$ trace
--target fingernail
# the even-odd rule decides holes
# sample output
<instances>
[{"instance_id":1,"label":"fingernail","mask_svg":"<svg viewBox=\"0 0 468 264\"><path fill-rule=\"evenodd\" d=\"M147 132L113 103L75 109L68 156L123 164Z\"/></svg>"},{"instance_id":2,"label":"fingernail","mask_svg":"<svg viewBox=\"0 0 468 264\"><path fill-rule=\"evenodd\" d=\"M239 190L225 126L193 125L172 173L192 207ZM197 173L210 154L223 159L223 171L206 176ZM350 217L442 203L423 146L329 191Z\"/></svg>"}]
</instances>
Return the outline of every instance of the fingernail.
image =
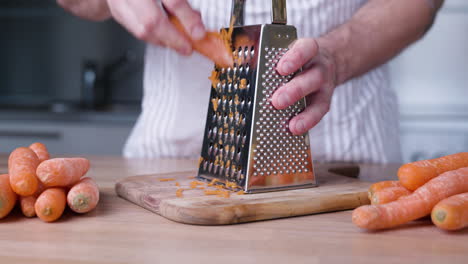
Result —
<instances>
[{"instance_id":1,"label":"fingernail","mask_svg":"<svg viewBox=\"0 0 468 264\"><path fill-rule=\"evenodd\" d=\"M297 121L295 127L297 132L302 133L303 133L307 130L306 129L304 122L302 120L298 120L300 121Z\"/></svg>"},{"instance_id":2,"label":"fingernail","mask_svg":"<svg viewBox=\"0 0 468 264\"><path fill-rule=\"evenodd\" d=\"M193 28L191 34L193 39L197 40L202 39L205 35L205 29L201 26L195 26L197 27Z\"/></svg>"},{"instance_id":3,"label":"fingernail","mask_svg":"<svg viewBox=\"0 0 468 264\"><path fill-rule=\"evenodd\" d=\"M282 66L282 71L287 74L291 73L293 71L293 67L292 63L291 63L287 61L283 63Z\"/></svg>"},{"instance_id":4,"label":"fingernail","mask_svg":"<svg viewBox=\"0 0 468 264\"><path fill-rule=\"evenodd\" d=\"M277 104L278 108L284 108L288 106L290 101L290 100L289 96L285 93L281 93L278 97L277 100Z\"/></svg>"}]
</instances>

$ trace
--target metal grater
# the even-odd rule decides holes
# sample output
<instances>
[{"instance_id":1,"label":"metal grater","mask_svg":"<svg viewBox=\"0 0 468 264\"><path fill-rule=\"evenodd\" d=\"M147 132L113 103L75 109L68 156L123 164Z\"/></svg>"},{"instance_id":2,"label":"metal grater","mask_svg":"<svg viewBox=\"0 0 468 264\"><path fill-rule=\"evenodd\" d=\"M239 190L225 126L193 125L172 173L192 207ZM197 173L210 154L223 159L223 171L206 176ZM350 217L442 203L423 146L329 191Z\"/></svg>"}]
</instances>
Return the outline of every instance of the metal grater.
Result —
<instances>
[{"instance_id":1,"label":"metal grater","mask_svg":"<svg viewBox=\"0 0 468 264\"><path fill-rule=\"evenodd\" d=\"M308 134L296 136L289 132L288 123L291 118L303 110L306 104L305 98L284 110L276 110L269 101L274 91L294 76L280 76L275 69L277 62L288 50L288 46L297 38L296 27L286 25L286 0L272 0L272 24L243 26L243 12L245 0L234 0L233 4L231 20L235 20L232 40L234 63L233 68L219 68L215 66L215 75L219 75L212 87L201 154L198 178L209 180L217 179L221 182L234 183L248 193L272 191L310 187L316 186Z\"/></svg>"}]
</instances>

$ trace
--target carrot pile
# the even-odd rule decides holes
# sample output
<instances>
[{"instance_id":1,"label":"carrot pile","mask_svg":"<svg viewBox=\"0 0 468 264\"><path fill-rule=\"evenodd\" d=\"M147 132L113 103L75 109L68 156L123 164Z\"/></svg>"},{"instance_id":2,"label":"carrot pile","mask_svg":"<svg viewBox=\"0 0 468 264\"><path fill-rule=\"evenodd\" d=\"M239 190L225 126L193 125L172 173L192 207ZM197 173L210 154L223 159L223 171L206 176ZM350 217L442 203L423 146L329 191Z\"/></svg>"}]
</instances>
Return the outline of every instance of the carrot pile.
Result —
<instances>
[{"instance_id":1,"label":"carrot pile","mask_svg":"<svg viewBox=\"0 0 468 264\"><path fill-rule=\"evenodd\" d=\"M457 230L468 227L468 152L463 152L434 159L418 161L406 164L400 167L398 174L399 181L387 181L376 183L370 186L368 195L372 205L365 205L357 208L353 211L352 220L355 225L365 229L376 230L392 228L423 217L430 215L433 223L438 227L445 230Z\"/></svg>"},{"instance_id":2,"label":"carrot pile","mask_svg":"<svg viewBox=\"0 0 468 264\"><path fill-rule=\"evenodd\" d=\"M99 191L98 187L92 179L87 177L83 178L90 168L89 160L82 158L55 158L51 159L48 151L45 145L41 143L35 143L27 147L20 147L11 152L8 161L8 174L0 175L0 219L7 216L18 202L22 212L26 217L33 217L37 216L42 220L46 222L53 222L60 218L67 206L73 211L79 213L85 213L91 211L96 207L99 200Z\"/></svg>"}]
</instances>

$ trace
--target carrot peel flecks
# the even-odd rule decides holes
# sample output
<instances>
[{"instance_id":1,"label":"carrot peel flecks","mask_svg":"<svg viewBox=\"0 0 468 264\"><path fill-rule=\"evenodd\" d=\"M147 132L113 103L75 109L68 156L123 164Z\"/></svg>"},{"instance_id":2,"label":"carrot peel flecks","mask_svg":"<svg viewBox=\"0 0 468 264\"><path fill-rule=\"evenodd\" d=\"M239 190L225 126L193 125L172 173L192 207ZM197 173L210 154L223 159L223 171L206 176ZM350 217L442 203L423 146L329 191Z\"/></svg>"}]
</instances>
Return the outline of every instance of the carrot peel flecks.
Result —
<instances>
[{"instance_id":1,"label":"carrot peel flecks","mask_svg":"<svg viewBox=\"0 0 468 264\"><path fill-rule=\"evenodd\" d=\"M182 196L183 198L183 193L184 189L183 188L179 188L178 190L177 188L176 195L176 196L181 198Z\"/></svg>"},{"instance_id":2,"label":"carrot peel flecks","mask_svg":"<svg viewBox=\"0 0 468 264\"><path fill-rule=\"evenodd\" d=\"M177 179L173 178L160 178L159 181L162 182L174 181Z\"/></svg>"}]
</instances>

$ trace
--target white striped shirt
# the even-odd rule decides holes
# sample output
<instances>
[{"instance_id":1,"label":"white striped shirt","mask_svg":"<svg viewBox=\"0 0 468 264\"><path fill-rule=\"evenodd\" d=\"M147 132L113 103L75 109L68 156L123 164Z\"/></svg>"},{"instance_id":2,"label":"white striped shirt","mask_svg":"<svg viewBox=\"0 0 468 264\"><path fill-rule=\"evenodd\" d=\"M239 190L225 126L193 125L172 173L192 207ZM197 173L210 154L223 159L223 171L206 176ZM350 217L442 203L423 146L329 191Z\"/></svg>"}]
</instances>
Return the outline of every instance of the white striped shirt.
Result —
<instances>
[{"instance_id":1,"label":"white striped shirt","mask_svg":"<svg viewBox=\"0 0 468 264\"><path fill-rule=\"evenodd\" d=\"M207 78L213 67L212 62L197 54L185 58L172 50L151 46L147 46L144 77L144 95L142 105L142 112L124 148L124 156L129 157L179 157L194 158L200 155L207 111L209 103L210 83ZM310 131L311 149L314 160L325 161L347 161L384 163L399 162L401 158L399 136L398 108L396 95L389 85L387 67L384 65L339 86L335 89L330 109L320 123ZM299 37L317 37L327 33L339 25L346 22L368 0L287 0L288 23L297 27ZM191 5L202 13L203 20L208 29L215 30L229 25L231 0L191 0ZM246 0L245 25L271 23L271 0Z\"/></svg>"}]
</instances>

